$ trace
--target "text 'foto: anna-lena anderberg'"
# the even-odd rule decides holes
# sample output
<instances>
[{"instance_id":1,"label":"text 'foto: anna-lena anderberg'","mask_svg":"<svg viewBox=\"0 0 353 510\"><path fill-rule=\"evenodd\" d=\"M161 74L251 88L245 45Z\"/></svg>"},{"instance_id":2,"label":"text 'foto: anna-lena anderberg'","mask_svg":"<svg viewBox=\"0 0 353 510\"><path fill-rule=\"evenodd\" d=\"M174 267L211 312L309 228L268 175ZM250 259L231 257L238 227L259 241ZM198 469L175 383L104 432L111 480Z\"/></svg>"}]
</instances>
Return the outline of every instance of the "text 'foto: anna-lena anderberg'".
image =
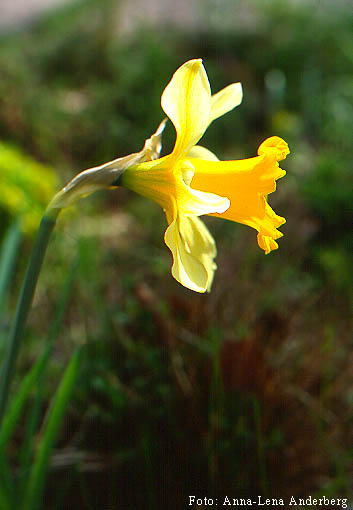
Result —
<instances>
[{"instance_id":1,"label":"text 'foto: anna-lena anderberg'","mask_svg":"<svg viewBox=\"0 0 353 510\"><path fill-rule=\"evenodd\" d=\"M282 498L263 498L261 495L254 499L248 498L233 498L226 496L220 501L216 498L189 496L189 506L193 505L200 506L238 506L249 507L253 506L262 507L269 507L278 506L282 507L287 506L299 507L308 506L318 507L319 506L324 506L328 507L332 510L334 507L346 509L348 508L348 498L330 498L323 496L316 498L309 496L305 498L300 498L292 496L286 501Z\"/></svg>"}]
</instances>

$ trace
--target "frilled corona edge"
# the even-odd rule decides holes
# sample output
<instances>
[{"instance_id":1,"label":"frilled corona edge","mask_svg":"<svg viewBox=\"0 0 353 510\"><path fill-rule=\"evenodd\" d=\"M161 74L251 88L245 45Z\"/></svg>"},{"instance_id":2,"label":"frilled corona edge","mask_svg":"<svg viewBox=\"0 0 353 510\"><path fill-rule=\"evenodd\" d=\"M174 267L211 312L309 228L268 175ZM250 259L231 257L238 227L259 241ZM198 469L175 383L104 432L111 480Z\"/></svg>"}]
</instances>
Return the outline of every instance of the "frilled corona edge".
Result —
<instances>
[{"instance_id":1,"label":"frilled corona edge","mask_svg":"<svg viewBox=\"0 0 353 510\"><path fill-rule=\"evenodd\" d=\"M279 167L278 161L284 159L289 152L288 146L284 140L274 136L264 141L259 148L257 157L235 161L212 161L190 160L195 169L192 185L202 190L207 191L211 190L220 195L225 194L230 201L229 208L222 214L213 213L213 215L254 227L258 232L258 244L267 254L272 250L278 248L278 244L274 241L284 235L276 228L285 223L285 219L274 212L267 201L267 195L276 190L276 181L287 173Z\"/></svg>"}]
</instances>

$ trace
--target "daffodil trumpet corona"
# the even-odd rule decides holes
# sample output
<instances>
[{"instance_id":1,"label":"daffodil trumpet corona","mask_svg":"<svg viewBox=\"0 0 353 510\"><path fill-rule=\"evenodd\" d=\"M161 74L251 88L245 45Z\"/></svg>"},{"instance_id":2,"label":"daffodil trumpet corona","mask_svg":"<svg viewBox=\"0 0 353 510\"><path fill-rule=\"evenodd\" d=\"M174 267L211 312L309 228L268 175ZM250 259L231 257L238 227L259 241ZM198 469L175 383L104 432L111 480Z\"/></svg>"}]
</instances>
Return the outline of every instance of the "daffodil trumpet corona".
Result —
<instances>
[{"instance_id":1,"label":"daffodil trumpet corona","mask_svg":"<svg viewBox=\"0 0 353 510\"><path fill-rule=\"evenodd\" d=\"M80 198L98 189L123 186L154 201L164 209L168 225L163 237L173 256L172 274L176 280L189 289L199 292L210 291L215 271L216 246L213 237L199 216L212 215L247 225L256 229L258 245L267 253L279 247L276 240L283 235L278 229L286 220L277 215L267 202L267 195L276 190L276 180L285 175L285 171L280 168L278 162L286 157L289 152L287 143L279 137L274 136L267 139L259 146L256 157L232 161L220 161L211 151L197 144L211 122L239 105L242 100L242 87L240 83L231 84L212 96L208 78L201 59L195 59L187 62L177 69L161 97L161 107L176 129L176 140L172 153L160 158L161 138L166 119L159 126L156 132L147 140L141 151L80 173L54 197L48 208L48 214L72 204Z\"/></svg>"}]
</instances>

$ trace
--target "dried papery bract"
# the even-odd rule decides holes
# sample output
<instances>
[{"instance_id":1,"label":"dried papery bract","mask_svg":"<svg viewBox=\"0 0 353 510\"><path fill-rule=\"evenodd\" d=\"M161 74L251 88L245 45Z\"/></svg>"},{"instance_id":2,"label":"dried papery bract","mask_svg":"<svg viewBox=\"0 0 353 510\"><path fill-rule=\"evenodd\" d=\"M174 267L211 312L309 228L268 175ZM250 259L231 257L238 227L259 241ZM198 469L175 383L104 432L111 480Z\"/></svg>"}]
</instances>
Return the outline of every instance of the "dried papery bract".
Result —
<instances>
[{"instance_id":1,"label":"dried papery bract","mask_svg":"<svg viewBox=\"0 0 353 510\"><path fill-rule=\"evenodd\" d=\"M132 165L136 165L140 163L154 160L159 157L161 150L161 137L167 121L165 118L158 127L156 131L150 138L146 140L143 148L140 152L131 154L114 160L99 166L88 169L81 172L77 175L63 188L54 197L48 206L47 210L60 209L70 206L82 198L96 191L118 186L123 172Z\"/></svg>"}]
</instances>

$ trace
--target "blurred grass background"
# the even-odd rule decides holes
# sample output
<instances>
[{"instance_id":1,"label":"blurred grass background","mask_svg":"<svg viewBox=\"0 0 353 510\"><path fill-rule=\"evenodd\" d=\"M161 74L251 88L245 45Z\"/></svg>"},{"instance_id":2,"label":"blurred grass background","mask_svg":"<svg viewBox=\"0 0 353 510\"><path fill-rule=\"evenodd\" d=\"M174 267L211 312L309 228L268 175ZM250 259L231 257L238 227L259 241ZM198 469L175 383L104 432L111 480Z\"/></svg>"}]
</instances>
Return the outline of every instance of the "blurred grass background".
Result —
<instances>
[{"instance_id":1,"label":"blurred grass background","mask_svg":"<svg viewBox=\"0 0 353 510\"><path fill-rule=\"evenodd\" d=\"M349 497L351 487L352 365L352 168L351 147L353 127L353 14L348 3L310 2L199 2L196 26L174 26L172 22L151 26L141 21L130 32L122 31L119 16L124 2L85 0L56 9L28 26L0 32L0 205L3 273L13 275L0 281L0 346L3 351L37 224L50 195L79 171L140 149L163 117L159 97L172 74L186 59L202 57L214 92L234 81L243 82L244 104L212 125L201 142L224 159L251 157L265 137L278 134L288 142L293 154L281 165L288 172L270 201L277 213L286 217L280 249L266 258L256 245L256 233L241 225L209 218L205 219L218 244L218 267L211 295L198 295L181 287L170 277L171 255L162 240L166 221L159 207L125 190L100 193L83 200L61 218L42 272L16 374L12 398L15 402L25 376L52 346L45 373L29 391L6 446L7 473L1 473L1 483L21 499L34 485L23 483L30 469L28 459L40 457L53 395L76 348L84 345L78 377L55 438L55 448L48 457L48 470L44 486L43 509L58 509L75 506L86 509L145 508L185 508L190 494L213 497L281 497L323 494L329 497ZM173 127L167 126L163 152L168 153L174 142ZM38 426L32 440L26 441L33 423Z\"/></svg>"}]
</instances>

